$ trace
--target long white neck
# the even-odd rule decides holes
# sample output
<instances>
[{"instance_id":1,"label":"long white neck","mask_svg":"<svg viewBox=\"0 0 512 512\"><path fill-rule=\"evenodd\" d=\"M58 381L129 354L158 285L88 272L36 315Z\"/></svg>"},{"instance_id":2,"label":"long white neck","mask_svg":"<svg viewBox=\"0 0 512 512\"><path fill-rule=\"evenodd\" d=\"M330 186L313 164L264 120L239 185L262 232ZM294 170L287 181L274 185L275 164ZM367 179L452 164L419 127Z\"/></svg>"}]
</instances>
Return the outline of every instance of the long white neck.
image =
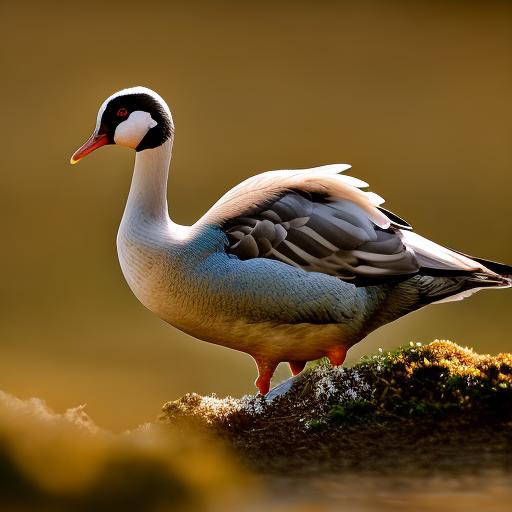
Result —
<instances>
[{"instance_id":1,"label":"long white neck","mask_svg":"<svg viewBox=\"0 0 512 512\"><path fill-rule=\"evenodd\" d=\"M171 255L175 237L173 224L169 217L167 202L167 182L172 146L172 137L161 146L139 152L136 156L133 176L128 198L117 236L117 247L119 260L123 274L133 292L144 305L153 311L159 311L159 298L154 293L154 284L151 279L159 254Z\"/></svg>"},{"instance_id":2,"label":"long white neck","mask_svg":"<svg viewBox=\"0 0 512 512\"><path fill-rule=\"evenodd\" d=\"M173 138L172 136L162 145L153 149L148 149L137 153L136 156L133 176L129 194L122 222L131 220L135 217L157 222L161 221L169 222L167 198L167 182L172 150Z\"/></svg>"}]
</instances>

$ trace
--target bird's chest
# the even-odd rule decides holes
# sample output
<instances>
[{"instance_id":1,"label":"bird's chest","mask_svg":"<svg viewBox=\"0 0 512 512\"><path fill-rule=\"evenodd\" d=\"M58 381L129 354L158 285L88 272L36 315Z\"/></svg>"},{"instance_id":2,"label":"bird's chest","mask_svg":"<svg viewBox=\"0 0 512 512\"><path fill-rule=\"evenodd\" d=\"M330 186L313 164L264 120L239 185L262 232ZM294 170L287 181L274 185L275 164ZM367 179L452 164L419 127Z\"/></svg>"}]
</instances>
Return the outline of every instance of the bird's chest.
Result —
<instances>
[{"instance_id":1,"label":"bird's chest","mask_svg":"<svg viewBox=\"0 0 512 512\"><path fill-rule=\"evenodd\" d=\"M120 265L125 278L131 290L142 304L167 322L191 333L197 325L204 322L209 316L207 312L209 301L206 281L197 276L198 261L204 258L204 247L196 247L197 244L176 240L164 226L130 222L120 226L117 238L117 248Z\"/></svg>"},{"instance_id":2,"label":"bird's chest","mask_svg":"<svg viewBox=\"0 0 512 512\"><path fill-rule=\"evenodd\" d=\"M165 240L157 226L147 225L143 223L133 224L127 227L122 223L117 236L117 249L120 266L127 283L132 291L141 303L152 311L158 314L164 303L168 302L170 297L169 281L164 274L166 266L166 256L169 251L165 244Z\"/></svg>"}]
</instances>

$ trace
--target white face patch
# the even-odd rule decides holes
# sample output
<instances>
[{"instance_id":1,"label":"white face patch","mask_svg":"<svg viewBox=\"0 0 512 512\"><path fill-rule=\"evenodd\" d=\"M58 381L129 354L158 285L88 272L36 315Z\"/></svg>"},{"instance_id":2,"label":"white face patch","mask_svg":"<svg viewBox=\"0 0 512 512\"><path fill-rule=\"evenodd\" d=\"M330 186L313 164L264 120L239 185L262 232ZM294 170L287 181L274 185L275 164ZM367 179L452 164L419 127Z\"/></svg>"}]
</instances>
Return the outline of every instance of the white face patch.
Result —
<instances>
[{"instance_id":1,"label":"white face patch","mask_svg":"<svg viewBox=\"0 0 512 512\"><path fill-rule=\"evenodd\" d=\"M130 114L128 118L117 126L114 135L114 140L116 144L134 149L136 148L150 129L155 127L157 123L148 112L140 111L135 111Z\"/></svg>"}]
</instances>

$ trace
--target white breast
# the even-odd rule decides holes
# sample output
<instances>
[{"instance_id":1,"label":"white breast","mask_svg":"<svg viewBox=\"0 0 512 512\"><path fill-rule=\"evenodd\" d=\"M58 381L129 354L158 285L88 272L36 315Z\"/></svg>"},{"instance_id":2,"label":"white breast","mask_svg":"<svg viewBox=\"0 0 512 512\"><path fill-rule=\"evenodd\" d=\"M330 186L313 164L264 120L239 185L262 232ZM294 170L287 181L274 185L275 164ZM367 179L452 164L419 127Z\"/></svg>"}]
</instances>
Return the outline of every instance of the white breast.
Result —
<instances>
[{"instance_id":1,"label":"white breast","mask_svg":"<svg viewBox=\"0 0 512 512\"><path fill-rule=\"evenodd\" d=\"M120 227L117 238L117 248L120 265L124 276L130 288L138 299L149 309L158 314L161 309L163 302L169 299L165 292L165 288L162 283L164 267L165 248L161 246L163 238L160 227L145 222L128 224L123 222Z\"/></svg>"}]
</instances>

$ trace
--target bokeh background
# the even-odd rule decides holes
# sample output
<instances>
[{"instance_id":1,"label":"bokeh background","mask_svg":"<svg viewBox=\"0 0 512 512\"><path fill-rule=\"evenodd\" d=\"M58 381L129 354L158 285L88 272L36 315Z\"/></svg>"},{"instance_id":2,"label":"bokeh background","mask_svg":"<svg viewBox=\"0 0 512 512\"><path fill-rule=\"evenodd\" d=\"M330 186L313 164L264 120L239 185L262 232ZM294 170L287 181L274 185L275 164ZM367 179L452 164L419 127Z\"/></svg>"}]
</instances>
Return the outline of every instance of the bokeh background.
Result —
<instances>
[{"instance_id":1,"label":"bokeh background","mask_svg":"<svg viewBox=\"0 0 512 512\"><path fill-rule=\"evenodd\" d=\"M345 161L354 165L352 174L369 182L387 201L387 207L408 220L423 235L468 253L511 263L512 109L512 8L509 2L477 1L283 2L100 2L0 2L1 101L0 230L0 388L23 398L36 394L57 410L87 402L89 413L101 426L121 431L156 415L163 402L191 392L239 395L254 392L255 368L249 356L198 341L162 322L137 302L125 283L116 260L115 237L129 187L134 155L124 148L106 147L72 168L68 163L71 153L89 136L101 101L119 88L141 84L157 90L170 104L177 128L169 187L170 215L179 223L193 223L221 194L251 174L270 169L300 168ZM375 332L349 353L348 364L380 347L388 349L410 342L447 338L489 353L511 350L512 292L490 290L461 303L430 307ZM274 383L288 375L287 368L279 368Z\"/></svg>"}]
</instances>

